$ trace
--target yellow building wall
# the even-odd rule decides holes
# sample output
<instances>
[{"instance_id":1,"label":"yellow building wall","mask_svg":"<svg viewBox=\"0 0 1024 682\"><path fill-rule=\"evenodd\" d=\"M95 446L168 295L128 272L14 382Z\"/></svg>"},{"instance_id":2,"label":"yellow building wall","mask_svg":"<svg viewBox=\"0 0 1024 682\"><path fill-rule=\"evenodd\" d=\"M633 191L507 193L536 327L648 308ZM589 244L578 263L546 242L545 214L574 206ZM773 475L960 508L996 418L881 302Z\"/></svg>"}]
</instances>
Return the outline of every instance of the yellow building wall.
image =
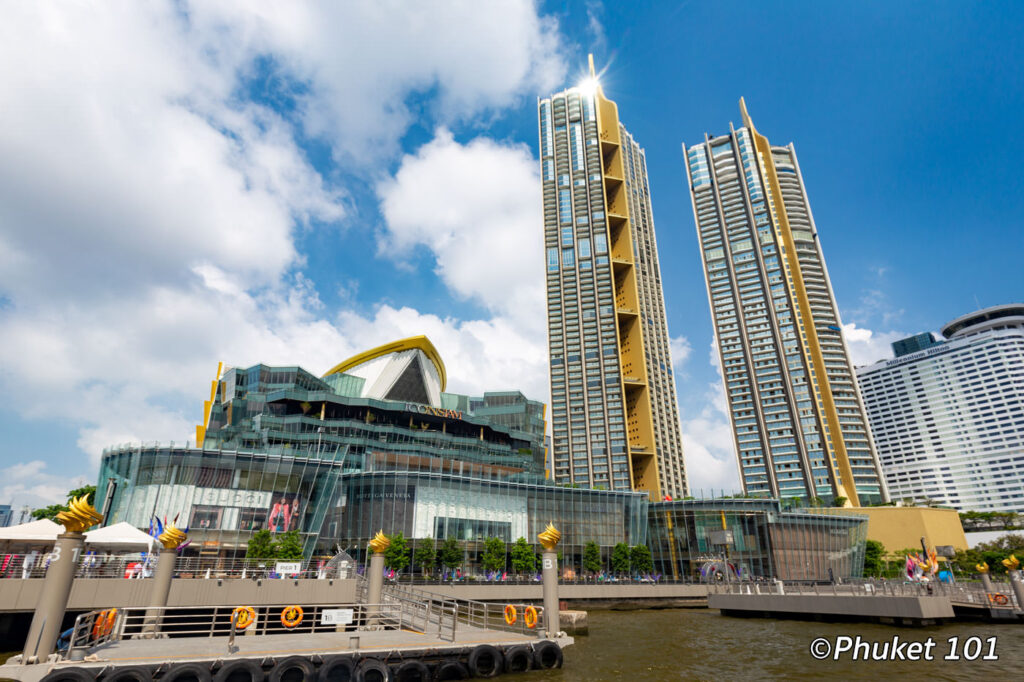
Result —
<instances>
[{"instance_id":1,"label":"yellow building wall","mask_svg":"<svg viewBox=\"0 0 1024 682\"><path fill-rule=\"evenodd\" d=\"M951 545L957 550L966 550L968 545L958 512L952 509L945 509L910 507L862 507L846 511L870 516L867 534L868 539L881 542L888 553L908 548L920 548L920 538L923 536L929 549L942 545Z\"/></svg>"}]
</instances>

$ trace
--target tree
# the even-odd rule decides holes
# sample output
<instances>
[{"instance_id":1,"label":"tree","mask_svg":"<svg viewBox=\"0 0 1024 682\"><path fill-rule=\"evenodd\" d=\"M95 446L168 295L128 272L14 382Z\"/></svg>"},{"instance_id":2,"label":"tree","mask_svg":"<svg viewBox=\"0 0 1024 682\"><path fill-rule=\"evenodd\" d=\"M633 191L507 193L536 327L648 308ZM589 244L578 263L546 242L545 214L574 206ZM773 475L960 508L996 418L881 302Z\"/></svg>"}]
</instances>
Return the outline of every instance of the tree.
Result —
<instances>
[{"instance_id":1,"label":"tree","mask_svg":"<svg viewBox=\"0 0 1024 682\"><path fill-rule=\"evenodd\" d=\"M480 564L483 569L489 571L496 571L504 568L506 563L506 547L504 542L498 538L494 537L490 537L485 540L483 550L480 556Z\"/></svg>"},{"instance_id":2,"label":"tree","mask_svg":"<svg viewBox=\"0 0 1024 682\"><path fill-rule=\"evenodd\" d=\"M629 572L631 563L629 546L625 543L619 542L613 548L611 559L611 566L614 573L619 574L624 574Z\"/></svg>"},{"instance_id":3,"label":"tree","mask_svg":"<svg viewBox=\"0 0 1024 682\"><path fill-rule=\"evenodd\" d=\"M874 540L867 540L865 548L864 569L864 575L870 577L883 577L884 566L883 561L885 550L882 543Z\"/></svg>"},{"instance_id":4,"label":"tree","mask_svg":"<svg viewBox=\"0 0 1024 682\"><path fill-rule=\"evenodd\" d=\"M630 550L630 562L633 569L638 572L643 573L650 573L653 569L653 562L650 550L646 545L639 544L634 546Z\"/></svg>"},{"instance_id":5,"label":"tree","mask_svg":"<svg viewBox=\"0 0 1024 682\"><path fill-rule=\"evenodd\" d=\"M67 511L67 507L64 505L54 504L46 507L33 510L31 514L34 519L48 519L52 521L56 521L57 514L63 511Z\"/></svg>"},{"instance_id":6,"label":"tree","mask_svg":"<svg viewBox=\"0 0 1024 682\"><path fill-rule=\"evenodd\" d=\"M844 496L835 496L833 499L833 507L844 507L848 500L848 498Z\"/></svg>"},{"instance_id":7,"label":"tree","mask_svg":"<svg viewBox=\"0 0 1024 682\"><path fill-rule=\"evenodd\" d=\"M441 546L439 558L442 566L452 569L460 568L463 563L463 550L457 539L453 537L448 537Z\"/></svg>"},{"instance_id":8,"label":"tree","mask_svg":"<svg viewBox=\"0 0 1024 682\"><path fill-rule=\"evenodd\" d=\"M272 535L270 531L266 529L261 529L254 533L248 542L246 556L247 559L273 559L277 558L275 543Z\"/></svg>"},{"instance_id":9,"label":"tree","mask_svg":"<svg viewBox=\"0 0 1024 682\"><path fill-rule=\"evenodd\" d=\"M73 499L85 496L89 504L95 505L96 485L86 485L69 491L68 496L69 503Z\"/></svg>"},{"instance_id":10,"label":"tree","mask_svg":"<svg viewBox=\"0 0 1024 682\"><path fill-rule=\"evenodd\" d=\"M36 509L31 512L31 516L35 519L47 519L55 521L58 513L69 510L66 503L63 505L59 504L55 504L42 508ZM86 485L69 491L67 495L67 502L85 496L88 503L95 504L96 485Z\"/></svg>"},{"instance_id":11,"label":"tree","mask_svg":"<svg viewBox=\"0 0 1024 682\"><path fill-rule=\"evenodd\" d=\"M397 572L401 572L408 567L410 563L408 543L402 532L397 534L388 536L390 544L384 553L385 559L385 565L389 568Z\"/></svg>"},{"instance_id":12,"label":"tree","mask_svg":"<svg viewBox=\"0 0 1024 682\"><path fill-rule=\"evenodd\" d=\"M298 530L293 530L278 535L274 543L275 556L278 560L285 561L301 561L303 558L303 540Z\"/></svg>"},{"instance_id":13,"label":"tree","mask_svg":"<svg viewBox=\"0 0 1024 682\"><path fill-rule=\"evenodd\" d=\"M437 553L434 541L432 537L428 536L417 543L415 554L415 560L424 576L432 574L437 562Z\"/></svg>"},{"instance_id":14,"label":"tree","mask_svg":"<svg viewBox=\"0 0 1024 682\"><path fill-rule=\"evenodd\" d=\"M511 565L514 573L518 574L531 573L536 573L536 555L532 546L530 546L524 538L520 537L513 545L511 551Z\"/></svg>"},{"instance_id":15,"label":"tree","mask_svg":"<svg viewBox=\"0 0 1024 682\"><path fill-rule=\"evenodd\" d=\"M597 543L593 541L585 543L582 562L584 570L593 573L597 573L601 571L602 565L600 549Z\"/></svg>"}]
</instances>

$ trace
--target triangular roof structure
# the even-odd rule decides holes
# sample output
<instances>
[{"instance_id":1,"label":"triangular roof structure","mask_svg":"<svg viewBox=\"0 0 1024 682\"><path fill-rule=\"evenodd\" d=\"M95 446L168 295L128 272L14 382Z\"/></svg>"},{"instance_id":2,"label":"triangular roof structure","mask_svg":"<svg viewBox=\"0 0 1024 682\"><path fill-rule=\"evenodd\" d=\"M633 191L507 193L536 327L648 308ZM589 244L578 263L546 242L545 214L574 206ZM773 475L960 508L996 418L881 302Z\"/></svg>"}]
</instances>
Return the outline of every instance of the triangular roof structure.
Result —
<instances>
[{"instance_id":1,"label":"triangular roof structure","mask_svg":"<svg viewBox=\"0 0 1024 682\"><path fill-rule=\"evenodd\" d=\"M85 542L92 549L100 547L125 550L130 549L148 550L155 540L149 535L126 522L121 522L116 524L90 531L85 534Z\"/></svg>"},{"instance_id":2,"label":"triangular roof structure","mask_svg":"<svg viewBox=\"0 0 1024 682\"><path fill-rule=\"evenodd\" d=\"M337 373L352 375L364 379L360 397L410 402L440 407L440 393L446 389L446 373L444 365L435 347L425 336L416 336L386 344L359 354L337 365L324 374L324 378Z\"/></svg>"}]
</instances>

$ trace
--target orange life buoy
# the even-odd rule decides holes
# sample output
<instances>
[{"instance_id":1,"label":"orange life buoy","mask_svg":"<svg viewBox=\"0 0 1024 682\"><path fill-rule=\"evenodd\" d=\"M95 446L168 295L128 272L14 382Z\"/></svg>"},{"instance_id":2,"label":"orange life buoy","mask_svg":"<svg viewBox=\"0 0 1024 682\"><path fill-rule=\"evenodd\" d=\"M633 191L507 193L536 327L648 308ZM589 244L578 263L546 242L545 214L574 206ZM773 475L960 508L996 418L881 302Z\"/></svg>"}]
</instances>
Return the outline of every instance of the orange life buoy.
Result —
<instances>
[{"instance_id":1,"label":"orange life buoy","mask_svg":"<svg viewBox=\"0 0 1024 682\"><path fill-rule=\"evenodd\" d=\"M528 629L534 629L538 620L538 614L536 608L530 604L524 611L524 623Z\"/></svg>"},{"instance_id":2,"label":"orange life buoy","mask_svg":"<svg viewBox=\"0 0 1024 682\"><path fill-rule=\"evenodd\" d=\"M283 609L280 617L282 625L290 629L297 627L302 622L304 614L303 609L297 605L292 605Z\"/></svg>"},{"instance_id":3,"label":"orange life buoy","mask_svg":"<svg viewBox=\"0 0 1024 682\"><path fill-rule=\"evenodd\" d=\"M97 639L103 636L103 631L108 614L107 610L102 610L94 619L94 624L92 630L92 635L93 639Z\"/></svg>"},{"instance_id":4,"label":"orange life buoy","mask_svg":"<svg viewBox=\"0 0 1024 682\"><path fill-rule=\"evenodd\" d=\"M514 605L508 604L504 610L504 616L505 620L508 625L513 625L517 620L517 611Z\"/></svg>"},{"instance_id":5,"label":"orange life buoy","mask_svg":"<svg viewBox=\"0 0 1024 682\"><path fill-rule=\"evenodd\" d=\"M247 606L238 606L232 612L232 619L237 629L244 630L252 624L255 620L256 615L254 609Z\"/></svg>"},{"instance_id":6,"label":"orange life buoy","mask_svg":"<svg viewBox=\"0 0 1024 682\"><path fill-rule=\"evenodd\" d=\"M991 601L997 605L1005 605L1009 603L1008 597L1004 594L999 593L995 593L990 595Z\"/></svg>"}]
</instances>

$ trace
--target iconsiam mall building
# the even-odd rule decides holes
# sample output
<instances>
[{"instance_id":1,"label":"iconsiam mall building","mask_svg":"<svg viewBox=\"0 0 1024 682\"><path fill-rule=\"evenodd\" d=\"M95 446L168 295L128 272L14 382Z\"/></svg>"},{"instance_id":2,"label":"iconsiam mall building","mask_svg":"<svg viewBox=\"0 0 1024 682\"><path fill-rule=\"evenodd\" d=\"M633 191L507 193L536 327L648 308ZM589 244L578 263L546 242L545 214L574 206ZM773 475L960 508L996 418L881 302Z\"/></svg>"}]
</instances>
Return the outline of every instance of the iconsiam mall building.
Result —
<instances>
[{"instance_id":1,"label":"iconsiam mall building","mask_svg":"<svg viewBox=\"0 0 1024 682\"><path fill-rule=\"evenodd\" d=\"M657 570L670 577L696 576L709 555L705 528L686 523L685 514L658 510L673 503L650 502L646 492L601 490L554 483L545 469L545 406L515 391L486 393L480 398L445 392L447 369L427 337L419 336L381 346L344 361L319 377L299 367L254 366L217 371L194 444L134 444L109 448L103 456L97 490L107 524L126 521L145 530L154 516L185 519L192 543L187 553L226 558L244 556L249 538L259 529L302 534L306 558L333 555L339 547L363 561L369 541L378 530L405 535L414 551L422 539L458 539L465 549L466 568L472 571L484 540L494 536L510 544L522 536L532 543L550 522L562 532L563 568L579 573L584 544L597 542L606 565L615 544L654 546ZM771 575L773 564L746 562L746 575ZM812 537L800 546L808 556L834 550L816 545ZM760 542L759 557L770 551L768 532L750 538L748 544ZM859 575L860 566L836 567L836 575ZM649 527L666 537L651 538ZM863 539L847 533L852 544ZM764 512L765 529L772 515Z\"/></svg>"}]
</instances>

